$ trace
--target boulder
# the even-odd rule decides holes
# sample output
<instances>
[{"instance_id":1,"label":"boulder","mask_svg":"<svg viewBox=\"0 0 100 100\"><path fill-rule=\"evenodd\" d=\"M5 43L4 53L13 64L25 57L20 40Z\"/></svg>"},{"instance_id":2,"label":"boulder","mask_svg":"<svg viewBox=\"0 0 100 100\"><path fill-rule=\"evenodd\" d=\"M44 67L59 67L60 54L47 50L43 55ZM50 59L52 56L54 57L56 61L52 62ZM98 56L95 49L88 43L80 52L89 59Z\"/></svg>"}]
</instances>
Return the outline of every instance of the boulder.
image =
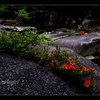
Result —
<instances>
[{"instance_id":1,"label":"boulder","mask_svg":"<svg viewBox=\"0 0 100 100\"><path fill-rule=\"evenodd\" d=\"M66 37L69 35L66 33L61 32L61 33L54 34L50 34L45 36L46 39L52 39L56 40L61 38Z\"/></svg>"},{"instance_id":2,"label":"boulder","mask_svg":"<svg viewBox=\"0 0 100 100\"><path fill-rule=\"evenodd\" d=\"M66 32L62 32L62 31L55 34L48 34L44 37L47 39L52 39L57 40L62 38L67 37L73 34L74 33L76 32L74 30L69 30ZM78 33L76 33L76 34L77 34Z\"/></svg>"},{"instance_id":3,"label":"boulder","mask_svg":"<svg viewBox=\"0 0 100 100\"><path fill-rule=\"evenodd\" d=\"M86 91L86 92L94 95L95 94L100 94L100 87L99 89L100 85L100 66L96 64L90 60L78 54L71 49L63 47L60 47L61 51L66 50L69 52L69 57L73 57L72 58L77 56L79 60L78 65L82 64L83 65L87 67L87 68L90 67L94 69L95 71L94 75L93 73L92 76L87 77L91 79L92 78L93 78L97 81L96 82L95 86L91 88L87 88ZM51 50L56 50L56 48L52 46L45 46L45 47L49 49L49 52L53 51ZM41 49L45 48L44 47L44 45L40 45L35 48ZM78 77L81 78L83 77ZM75 83L75 80L74 81Z\"/></svg>"},{"instance_id":4,"label":"boulder","mask_svg":"<svg viewBox=\"0 0 100 100\"><path fill-rule=\"evenodd\" d=\"M60 47L70 48L70 49L74 50L74 51L82 56L87 56L100 54L100 43L99 45L100 41L100 33L96 32L91 32L93 33L89 33L85 35L80 36L76 35L77 36L72 36L64 38L61 38L54 41L51 45L54 46L56 44L60 45Z\"/></svg>"},{"instance_id":5,"label":"boulder","mask_svg":"<svg viewBox=\"0 0 100 100\"><path fill-rule=\"evenodd\" d=\"M0 25L0 30L11 30L20 32L24 30L26 28L32 29L30 30L32 31L37 30L37 28L29 26L10 26L4 25Z\"/></svg>"}]
</instances>

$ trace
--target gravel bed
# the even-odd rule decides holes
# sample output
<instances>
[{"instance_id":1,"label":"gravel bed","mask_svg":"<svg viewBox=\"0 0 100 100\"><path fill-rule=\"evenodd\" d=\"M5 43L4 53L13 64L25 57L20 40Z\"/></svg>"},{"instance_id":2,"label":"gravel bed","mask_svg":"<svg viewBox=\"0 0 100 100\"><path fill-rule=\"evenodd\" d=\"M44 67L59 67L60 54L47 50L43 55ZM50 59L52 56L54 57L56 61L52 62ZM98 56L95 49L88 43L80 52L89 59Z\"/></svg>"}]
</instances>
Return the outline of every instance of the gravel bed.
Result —
<instances>
[{"instance_id":1,"label":"gravel bed","mask_svg":"<svg viewBox=\"0 0 100 100\"><path fill-rule=\"evenodd\" d=\"M44 67L34 63L34 62L29 61L22 59L21 59L17 57L5 54L1 54L3 55L0 55L0 95L35 95L42 96L40 95L46 96L51 95L66 95L64 96L73 95L79 95L83 94L81 90L76 88L76 87L71 84L71 83L64 80L60 77L51 72L49 68Z\"/></svg>"}]
</instances>

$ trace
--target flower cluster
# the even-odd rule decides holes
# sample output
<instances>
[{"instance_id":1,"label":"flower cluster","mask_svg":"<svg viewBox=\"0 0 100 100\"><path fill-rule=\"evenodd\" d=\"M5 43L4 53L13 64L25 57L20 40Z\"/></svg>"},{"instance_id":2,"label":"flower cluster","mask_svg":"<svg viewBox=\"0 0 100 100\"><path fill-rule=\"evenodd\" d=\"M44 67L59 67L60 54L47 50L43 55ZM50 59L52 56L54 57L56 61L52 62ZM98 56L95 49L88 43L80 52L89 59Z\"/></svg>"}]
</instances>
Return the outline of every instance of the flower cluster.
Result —
<instances>
[{"instance_id":1,"label":"flower cluster","mask_svg":"<svg viewBox=\"0 0 100 100\"><path fill-rule=\"evenodd\" d=\"M87 87L94 86L96 81L93 77L93 79L84 78L83 81L85 87Z\"/></svg>"},{"instance_id":2,"label":"flower cluster","mask_svg":"<svg viewBox=\"0 0 100 100\"><path fill-rule=\"evenodd\" d=\"M52 69L56 69L61 71L65 71L65 73L67 73L69 75L74 76L72 77L77 76L81 76L82 78L82 83L85 87L89 87L95 85L96 80L93 78L94 79L83 78L87 76L88 76L93 73L95 73L95 70L93 68L89 67L88 68L85 66L81 64L82 65L76 65L75 63L79 61L77 60L79 60L77 56L73 58L69 58L68 56L68 52L64 51L60 52L60 49L58 45L56 45L57 50L52 50L51 53L51 57L49 57L49 61L50 59Z\"/></svg>"},{"instance_id":3,"label":"flower cluster","mask_svg":"<svg viewBox=\"0 0 100 100\"><path fill-rule=\"evenodd\" d=\"M95 72L93 68L89 67L89 68L84 67L86 66L75 66L75 62L70 62L69 64L65 64L61 66L62 69L68 71L66 72L71 72L69 74L79 75L84 77L85 76L90 75L90 74ZM86 87L89 87L95 85L96 80L93 78L94 79L83 78L82 83L83 81L83 85Z\"/></svg>"},{"instance_id":4,"label":"flower cluster","mask_svg":"<svg viewBox=\"0 0 100 100\"><path fill-rule=\"evenodd\" d=\"M89 79L88 76L95 72L94 69L93 69L90 67L87 68L86 66L82 65L78 65L76 64L79 60L77 56L71 57L69 57L69 52L66 50L61 50L58 44L55 45L55 49L51 51L47 48L44 45L41 49L42 39L42 37L39 37L38 34L34 34L34 35L26 31L24 34L24 35L17 32L12 32L9 34L8 35L6 31L2 31L2 34L0 34L0 52L6 52L16 54L16 52L18 56L28 59L32 59L35 62L44 66L50 67L51 69L61 71L59 72L64 73L72 77L76 77L77 79L80 78L76 76L80 76L82 78L81 82L82 81L83 86L88 87L95 85L96 80L93 78L94 79ZM81 35L82 34L85 32L81 31Z\"/></svg>"}]
</instances>

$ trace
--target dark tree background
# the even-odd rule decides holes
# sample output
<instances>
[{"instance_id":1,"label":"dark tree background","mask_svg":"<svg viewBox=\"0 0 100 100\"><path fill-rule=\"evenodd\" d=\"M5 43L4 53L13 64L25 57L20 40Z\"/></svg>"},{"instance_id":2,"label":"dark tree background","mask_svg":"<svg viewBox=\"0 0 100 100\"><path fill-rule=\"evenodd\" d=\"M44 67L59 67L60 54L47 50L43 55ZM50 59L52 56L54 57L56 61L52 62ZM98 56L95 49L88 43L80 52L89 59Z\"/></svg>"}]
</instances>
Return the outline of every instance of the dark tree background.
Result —
<instances>
[{"instance_id":1,"label":"dark tree background","mask_svg":"<svg viewBox=\"0 0 100 100\"><path fill-rule=\"evenodd\" d=\"M67 26L66 21L68 21L69 23L73 20L71 19L75 20L77 25L80 24L82 24L83 19L87 18L88 19L93 19L96 24L99 25L100 25L100 6L98 5L87 6L86 4L86 6L80 5L71 6L73 5L64 6L62 4L61 6L59 5L53 4L55 5L47 5L40 4L31 6L26 5L16 6L17 5L0 6L0 19L15 19L17 15L14 13L17 12L22 9L25 9L26 12L29 13L29 17L30 17L28 21L23 20L23 25L29 25L34 26L39 28L42 27L67 27L69 24Z\"/></svg>"}]
</instances>

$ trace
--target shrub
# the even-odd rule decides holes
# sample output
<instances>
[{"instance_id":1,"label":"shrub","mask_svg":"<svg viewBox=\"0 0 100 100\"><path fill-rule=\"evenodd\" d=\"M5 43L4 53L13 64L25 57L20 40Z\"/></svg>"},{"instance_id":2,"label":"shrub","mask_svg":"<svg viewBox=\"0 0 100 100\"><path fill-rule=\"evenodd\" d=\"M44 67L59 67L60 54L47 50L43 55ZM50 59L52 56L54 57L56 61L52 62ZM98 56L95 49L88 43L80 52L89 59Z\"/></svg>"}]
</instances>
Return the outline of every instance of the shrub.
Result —
<instances>
[{"instance_id":1,"label":"shrub","mask_svg":"<svg viewBox=\"0 0 100 100\"><path fill-rule=\"evenodd\" d=\"M39 36L39 34L34 33L26 31L25 30L24 35L18 32L10 32L10 34L7 34L7 31L2 31L2 34L0 34L0 52L9 52L17 55L24 58L33 60L33 61L42 65L48 67L55 72L58 72L62 74L60 75L66 76L67 79L69 77L70 80L74 80L74 82L79 82L77 83L82 85L81 86L89 89L95 85L96 81L94 77L93 78L93 74L95 74L95 70L93 68L85 66L81 64L77 64L77 63L79 60L77 56L73 57L69 57L69 52L66 50L61 50L59 45L57 43L55 46L55 50L49 51L49 50L44 44L43 48L40 48L39 50L39 46L41 46L41 42L39 41L43 40L43 37Z\"/></svg>"}]
</instances>

